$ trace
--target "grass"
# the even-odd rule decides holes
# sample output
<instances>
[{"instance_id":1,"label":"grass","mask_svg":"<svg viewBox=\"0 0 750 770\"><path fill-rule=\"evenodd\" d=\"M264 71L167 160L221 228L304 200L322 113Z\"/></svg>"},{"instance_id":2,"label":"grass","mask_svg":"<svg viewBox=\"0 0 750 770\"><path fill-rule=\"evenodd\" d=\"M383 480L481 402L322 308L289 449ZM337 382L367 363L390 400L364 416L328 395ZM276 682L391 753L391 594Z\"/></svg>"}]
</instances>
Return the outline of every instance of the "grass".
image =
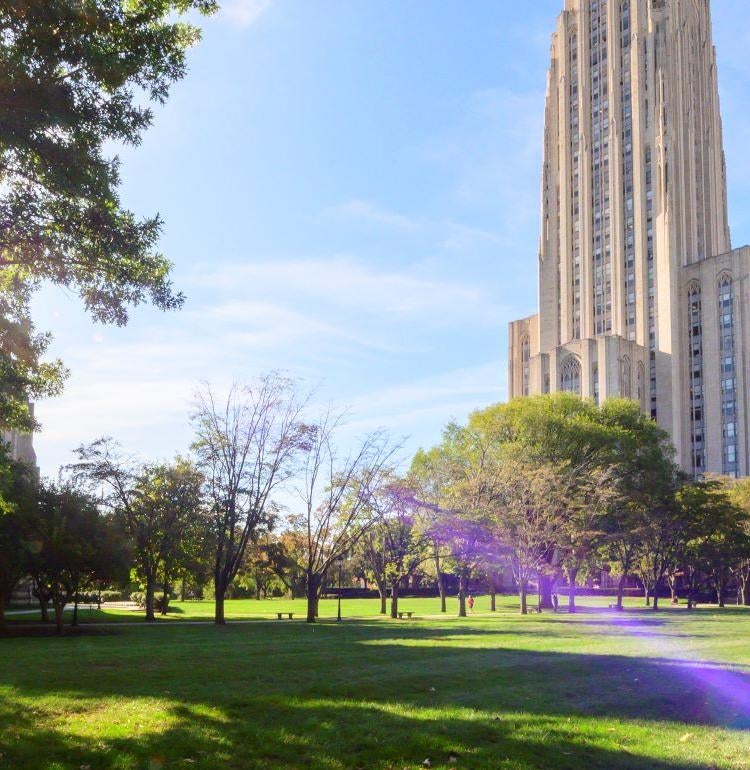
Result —
<instances>
[{"instance_id":1,"label":"grass","mask_svg":"<svg viewBox=\"0 0 750 770\"><path fill-rule=\"evenodd\" d=\"M4 770L160 770L164 768L228 769L397 770L417 768L428 758L432 768L528 770L664 770L750 767L750 611L739 609L665 610L655 614L637 607L620 614L593 607L577 615L517 616L510 597L495 616L488 614L481 598L471 618L431 617L406 622L378 619L376 601L344 601L344 611L361 616L339 624L327 619L315 626L292 622L181 626L173 621L92 628L80 636L0 639L0 767ZM248 601L229 602L228 613L233 618L267 617L285 603ZM183 618L198 619L210 616L210 603L179 604ZM430 617L439 606L431 600L404 600L403 608ZM321 606L323 617L335 613L335 601Z\"/></svg>"},{"instance_id":2,"label":"grass","mask_svg":"<svg viewBox=\"0 0 750 770\"><path fill-rule=\"evenodd\" d=\"M226 617L229 621L275 619L277 612L293 612L296 618L304 618L306 614L306 599L272 599L264 600L248 599L231 600L226 603ZM212 621L214 613L214 602L209 600L197 601L172 601L168 616L156 618L161 622L190 621ZM79 609L79 623L94 623L139 622L143 620L144 611L108 608L101 610ZM412 612L421 618L440 617L440 601L436 598L407 598L399 599L399 611ZM374 618L379 616L380 601L369 599L342 599L342 613L345 618ZM517 596L497 595L497 610L501 613L518 611L519 602ZM333 599L325 599L320 602L319 610L321 618L335 618L337 613L337 602ZM26 614L9 616L8 621L27 624L39 622L39 610L31 610ZM581 597L578 602L595 607L605 607L615 600L605 597ZM477 596L473 614L482 615L490 612L490 600L488 596ZM448 599L448 612L454 615L457 611L457 598ZM641 606L643 599L625 598L626 605L632 607ZM566 607L567 597L561 597L562 609ZM70 620L72 613L66 612L66 621Z\"/></svg>"}]
</instances>

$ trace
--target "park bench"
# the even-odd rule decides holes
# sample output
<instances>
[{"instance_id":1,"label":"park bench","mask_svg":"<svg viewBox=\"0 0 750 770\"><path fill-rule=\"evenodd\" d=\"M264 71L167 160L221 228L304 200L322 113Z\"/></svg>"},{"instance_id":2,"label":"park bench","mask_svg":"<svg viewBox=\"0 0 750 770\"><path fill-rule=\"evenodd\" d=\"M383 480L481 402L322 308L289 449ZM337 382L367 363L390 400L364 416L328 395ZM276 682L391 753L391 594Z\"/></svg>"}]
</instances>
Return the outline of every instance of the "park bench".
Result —
<instances>
[{"instance_id":1,"label":"park bench","mask_svg":"<svg viewBox=\"0 0 750 770\"><path fill-rule=\"evenodd\" d=\"M403 619L405 615L408 619L412 619L413 612L398 612L398 619Z\"/></svg>"},{"instance_id":2,"label":"park bench","mask_svg":"<svg viewBox=\"0 0 750 770\"><path fill-rule=\"evenodd\" d=\"M288 616L288 619L291 620L293 619L293 613L291 612L277 612L277 618L278 620L282 620L284 615Z\"/></svg>"}]
</instances>

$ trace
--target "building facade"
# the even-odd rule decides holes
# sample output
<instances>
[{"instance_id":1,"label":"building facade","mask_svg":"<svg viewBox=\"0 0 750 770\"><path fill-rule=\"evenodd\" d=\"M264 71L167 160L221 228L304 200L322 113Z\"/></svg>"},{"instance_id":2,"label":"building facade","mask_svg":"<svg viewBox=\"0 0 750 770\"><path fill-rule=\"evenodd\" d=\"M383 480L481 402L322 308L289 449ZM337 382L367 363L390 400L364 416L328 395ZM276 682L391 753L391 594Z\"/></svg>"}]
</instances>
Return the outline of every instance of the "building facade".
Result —
<instances>
[{"instance_id":1,"label":"building facade","mask_svg":"<svg viewBox=\"0 0 750 770\"><path fill-rule=\"evenodd\" d=\"M709 0L566 0L552 39L545 118L541 233L539 253L539 313L509 325L509 387L510 397L567 390L598 401L614 396L633 398L670 433L683 469L698 476L708 472L750 475L746 381L750 377L749 248L731 249L727 210L726 177L715 52L713 48Z\"/></svg>"}]
</instances>

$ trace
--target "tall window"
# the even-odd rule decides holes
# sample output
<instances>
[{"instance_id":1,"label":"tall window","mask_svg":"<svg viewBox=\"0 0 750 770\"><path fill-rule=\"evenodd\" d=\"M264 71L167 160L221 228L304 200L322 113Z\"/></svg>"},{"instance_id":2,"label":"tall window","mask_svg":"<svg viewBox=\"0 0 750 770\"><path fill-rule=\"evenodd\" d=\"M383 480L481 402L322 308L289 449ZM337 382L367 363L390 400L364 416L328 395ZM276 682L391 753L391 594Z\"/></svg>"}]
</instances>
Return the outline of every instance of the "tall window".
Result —
<instances>
[{"instance_id":1,"label":"tall window","mask_svg":"<svg viewBox=\"0 0 750 770\"><path fill-rule=\"evenodd\" d=\"M656 330L655 285L654 234L654 218L653 201L654 197L653 176L653 156L651 148L647 147L645 151L645 177L647 196L647 210L646 214L647 232L647 270L648 290L647 297L648 319L649 375L649 393L650 411L652 419L657 420L657 390L656 367Z\"/></svg>"},{"instance_id":2,"label":"tall window","mask_svg":"<svg viewBox=\"0 0 750 770\"><path fill-rule=\"evenodd\" d=\"M630 0L623 0L620 9L621 96L622 118L622 170L624 210L624 235L625 319L628 340L634 340L636 331L635 268L634 187L632 117L631 50L631 9Z\"/></svg>"},{"instance_id":3,"label":"tall window","mask_svg":"<svg viewBox=\"0 0 750 770\"><path fill-rule=\"evenodd\" d=\"M645 367L643 362L639 362L638 367L637 396L639 402L642 410L645 411L646 407L646 382Z\"/></svg>"},{"instance_id":4,"label":"tall window","mask_svg":"<svg viewBox=\"0 0 750 770\"><path fill-rule=\"evenodd\" d=\"M620 382L621 396L628 399L632 397L632 367L630 358L626 355L622 357L620 364Z\"/></svg>"},{"instance_id":5,"label":"tall window","mask_svg":"<svg viewBox=\"0 0 750 770\"><path fill-rule=\"evenodd\" d=\"M524 335L521 339L522 378L522 396L528 396L530 391L529 385L530 381L530 339L528 335Z\"/></svg>"},{"instance_id":6,"label":"tall window","mask_svg":"<svg viewBox=\"0 0 750 770\"><path fill-rule=\"evenodd\" d=\"M693 282L688 288L689 355L690 417L691 423L691 456L693 472L696 477L705 472L704 416L704 388L702 334L702 296L700 284Z\"/></svg>"},{"instance_id":7,"label":"tall window","mask_svg":"<svg viewBox=\"0 0 750 770\"><path fill-rule=\"evenodd\" d=\"M569 95L570 103L569 129L572 161L571 192L571 210L573 257L572 284L572 338L579 339L581 335L581 204L580 121L578 63L578 38L576 30L571 30L569 41L570 91Z\"/></svg>"},{"instance_id":8,"label":"tall window","mask_svg":"<svg viewBox=\"0 0 750 770\"><path fill-rule=\"evenodd\" d=\"M569 392L579 395L581 394L581 368L580 363L577 358L573 356L569 356L563 363L560 369L560 389L565 392Z\"/></svg>"},{"instance_id":9,"label":"tall window","mask_svg":"<svg viewBox=\"0 0 750 770\"><path fill-rule=\"evenodd\" d=\"M720 278L718 287L719 297L719 334L721 393L721 405L723 465L723 473L736 476L738 471L737 400L737 386L735 353L733 287L732 277L725 275Z\"/></svg>"},{"instance_id":10,"label":"tall window","mask_svg":"<svg viewBox=\"0 0 750 770\"><path fill-rule=\"evenodd\" d=\"M606 334L612 331L612 303L611 224L609 182L610 177L609 168L610 129L608 58L607 0L591 0L589 21L590 51L589 72L591 139L591 202L593 226L592 239L593 269L593 293L595 334Z\"/></svg>"}]
</instances>

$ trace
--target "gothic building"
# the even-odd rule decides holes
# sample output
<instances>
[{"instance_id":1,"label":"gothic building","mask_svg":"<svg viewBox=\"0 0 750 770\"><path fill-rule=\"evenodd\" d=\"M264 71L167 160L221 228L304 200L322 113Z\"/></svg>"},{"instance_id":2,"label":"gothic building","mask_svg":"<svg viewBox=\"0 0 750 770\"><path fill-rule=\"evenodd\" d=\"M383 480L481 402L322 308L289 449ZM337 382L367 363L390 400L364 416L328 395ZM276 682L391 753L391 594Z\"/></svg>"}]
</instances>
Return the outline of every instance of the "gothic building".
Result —
<instances>
[{"instance_id":1,"label":"gothic building","mask_svg":"<svg viewBox=\"0 0 750 770\"><path fill-rule=\"evenodd\" d=\"M509 383L511 397L565 390L599 401L615 395L634 399L671 434L680 464L690 473L750 474L748 382L750 375L750 248L731 249L727 212L726 178L715 52L712 42L709 0L566 0L552 39L545 118L541 234L539 254L539 314L510 324Z\"/></svg>"}]
</instances>

